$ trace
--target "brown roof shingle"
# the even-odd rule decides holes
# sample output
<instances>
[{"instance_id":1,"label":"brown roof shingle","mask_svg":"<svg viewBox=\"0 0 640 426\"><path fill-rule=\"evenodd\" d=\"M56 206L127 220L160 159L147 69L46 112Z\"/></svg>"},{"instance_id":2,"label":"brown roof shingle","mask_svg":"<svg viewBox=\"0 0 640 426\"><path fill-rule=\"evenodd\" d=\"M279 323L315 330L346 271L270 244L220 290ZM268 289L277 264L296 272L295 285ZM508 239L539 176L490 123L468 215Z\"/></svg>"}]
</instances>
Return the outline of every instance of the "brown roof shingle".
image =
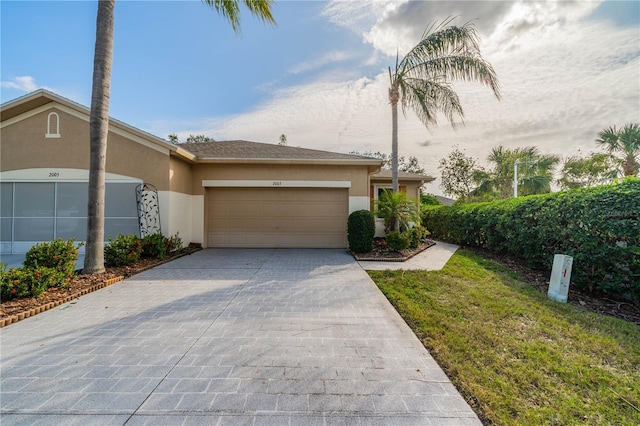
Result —
<instances>
[{"instance_id":1,"label":"brown roof shingle","mask_svg":"<svg viewBox=\"0 0 640 426\"><path fill-rule=\"evenodd\" d=\"M241 140L235 140L231 141L221 141L202 143L184 143L175 145L193 154L199 159L229 159L262 160L274 159L287 160L349 160L354 161L378 160L368 157L295 147L253 142Z\"/></svg>"}]
</instances>

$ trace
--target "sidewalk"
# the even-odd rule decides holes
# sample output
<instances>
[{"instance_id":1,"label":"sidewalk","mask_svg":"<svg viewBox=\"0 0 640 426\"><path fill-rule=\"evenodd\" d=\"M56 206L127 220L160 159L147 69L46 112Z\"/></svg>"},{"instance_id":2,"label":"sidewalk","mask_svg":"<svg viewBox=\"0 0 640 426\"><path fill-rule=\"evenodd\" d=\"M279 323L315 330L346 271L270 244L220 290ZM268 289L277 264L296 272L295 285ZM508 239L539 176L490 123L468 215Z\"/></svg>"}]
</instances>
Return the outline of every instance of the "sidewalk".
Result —
<instances>
[{"instance_id":1,"label":"sidewalk","mask_svg":"<svg viewBox=\"0 0 640 426\"><path fill-rule=\"evenodd\" d=\"M441 270L451 257L459 247L456 245L437 241L435 245L418 254L412 258L404 262L372 261L359 261L360 266L366 270Z\"/></svg>"}]
</instances>

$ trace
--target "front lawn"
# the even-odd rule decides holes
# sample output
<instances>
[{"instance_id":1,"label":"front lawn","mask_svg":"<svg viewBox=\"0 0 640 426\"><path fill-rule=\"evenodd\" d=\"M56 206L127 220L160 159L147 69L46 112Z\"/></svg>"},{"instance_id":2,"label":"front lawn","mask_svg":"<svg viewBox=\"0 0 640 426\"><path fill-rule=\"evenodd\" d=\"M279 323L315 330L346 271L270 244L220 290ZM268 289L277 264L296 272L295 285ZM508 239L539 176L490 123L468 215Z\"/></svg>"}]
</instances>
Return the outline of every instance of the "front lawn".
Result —
<instances>
[{"instance_id":1,"label":"front lawn","mask_svg":"<svg viewBox=\"0 0 640 426\"><path fill-rule=\"evenodd\" d=\"M458 250L442 271L373 271L369 274L431 353L484 422L505 425L540 424L597 424L640 425L640 327L630 322L589 312L573 306L552 301L520 279L516 274L497 264L465 250Z\"/></svg>"}]
</instances>

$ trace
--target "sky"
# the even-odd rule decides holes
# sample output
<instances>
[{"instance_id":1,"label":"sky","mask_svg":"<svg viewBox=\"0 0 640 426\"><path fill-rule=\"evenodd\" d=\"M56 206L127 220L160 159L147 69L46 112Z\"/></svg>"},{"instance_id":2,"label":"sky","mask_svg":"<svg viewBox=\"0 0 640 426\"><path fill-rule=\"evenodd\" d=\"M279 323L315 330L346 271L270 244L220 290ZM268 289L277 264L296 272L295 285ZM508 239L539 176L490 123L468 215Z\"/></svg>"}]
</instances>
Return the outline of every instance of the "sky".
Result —
<instances>
[{"instance_id":1,"label":"sky","mask_svg":"<svg viewBox=\"0 0 640 426\"><path fill-rule=\"evenodd\" d=\"M266 25L241 7L241 34L234 33L227 21L200 1L116 1L115 32L110 111L112 117L162 138L173 132L183 141L190 134L204 134L218 140L240 139L276 144L285 133L288 145L337 152L391 151L391 110L388 100L389 66L417 43L428 25L454 16L456 26L471 21L478 29L482 56L493 65L500 82L502 98L499 102L487 87L478 84L454 83L464 110L464 124L453 129L444 117L428 130L410 110L399 117L399 155L416 156L430 175L439 178L438 162L457 147L483 165L492 147L502 145L508 148L535 146L544 153L565 157L595 152L598 130L640 120L640 1L550 1L401 1L279 1L271 7L277 25ZM4 103L42 87L83 105L90 106L97 1L0 1L0 101ZM429 193L442 194L437 180L426 188Z\"/></svg>"}]
</instances>

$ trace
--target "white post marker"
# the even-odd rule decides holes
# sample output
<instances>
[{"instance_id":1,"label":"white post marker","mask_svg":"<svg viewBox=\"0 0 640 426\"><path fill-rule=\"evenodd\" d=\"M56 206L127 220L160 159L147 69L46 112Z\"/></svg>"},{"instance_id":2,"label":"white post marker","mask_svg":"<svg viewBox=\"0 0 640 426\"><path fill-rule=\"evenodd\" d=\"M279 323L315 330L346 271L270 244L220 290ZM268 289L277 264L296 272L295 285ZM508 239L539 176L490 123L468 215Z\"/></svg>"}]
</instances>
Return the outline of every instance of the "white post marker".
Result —
<instances>
[{"instance_id":1,"label":"white post marker","mask_svg":"<svg viewBox=\"0 0 640 426\"><path fill-rule=\"evenodd\" d=\"M548 292L548 297L552 299L563 303L567 302L573 258L571 256L560 254L555 254Z\"/></svg>"}]
</instances>

